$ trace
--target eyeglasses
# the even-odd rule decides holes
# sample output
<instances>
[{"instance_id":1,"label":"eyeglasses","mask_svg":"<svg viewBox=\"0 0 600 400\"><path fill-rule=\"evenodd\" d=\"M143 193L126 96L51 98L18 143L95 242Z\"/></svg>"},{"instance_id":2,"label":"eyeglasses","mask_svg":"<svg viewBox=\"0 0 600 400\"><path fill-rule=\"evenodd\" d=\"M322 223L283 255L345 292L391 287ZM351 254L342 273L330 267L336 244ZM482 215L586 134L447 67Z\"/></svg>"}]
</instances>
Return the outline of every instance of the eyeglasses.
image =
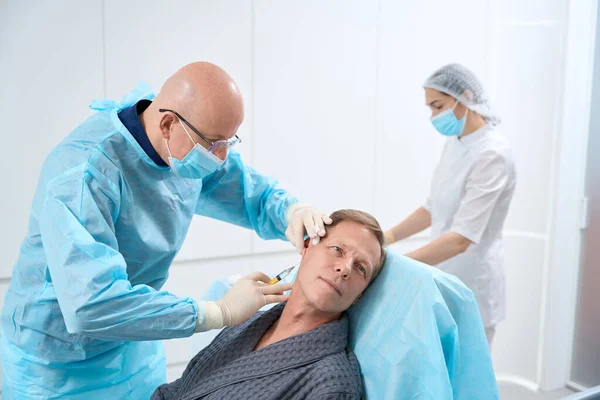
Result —
<instances>
[{"instance_id":1,"label":"eyeglasses","mask_svg":"<svg viewBox=\"0 0 600 400\"><path fill-rule=\"evenodd\" d=\"M188 122L185 118L175 111L170 109L159 109L159 112L171 112L174 114L192 130L196 134L209 145L208 151L212 153L213 152L218 149L225 148L230 148L241 142L241 139L236 135L230 139L224 140L212 140L206 137Z\"/></svg>"}]
</instances>

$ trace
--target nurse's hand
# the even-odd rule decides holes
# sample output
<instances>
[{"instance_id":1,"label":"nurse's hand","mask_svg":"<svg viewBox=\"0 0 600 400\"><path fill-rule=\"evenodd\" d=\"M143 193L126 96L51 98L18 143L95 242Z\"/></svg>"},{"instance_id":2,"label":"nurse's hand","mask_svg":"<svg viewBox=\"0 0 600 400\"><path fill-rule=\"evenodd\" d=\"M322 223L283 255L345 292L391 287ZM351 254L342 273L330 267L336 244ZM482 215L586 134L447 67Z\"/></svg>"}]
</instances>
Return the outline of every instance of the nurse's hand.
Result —
<instances>
[{"instance_id":1,"label":"nurse's hand","mask_svg":"<svg viewBox=\"0 0 600 400\"><path fill-rule=\"evenodd\" d=\"M291 289L292 283L282 283L271 285L266 285L270 278L262 272L255 272L239 279L225 295L224 297L213 303L219 308L222 318L222 322L220 327L236 325L246 321L260 309L265 305L278 302L287 301L289 296L282 293ZM208 303L207 311L212 305ZM208 329L216 329L213 325Z\"/></svg>"},{"instance_id":2,"label":"nurse's hand","mask_svg":"<svg viewBox=\"0 0 600 400\"><path fill-rule=\"evenodd\" d=\"M384 245L387 246L388 246L396 242L395 237L393 230L390 229L390 230L384 232Z\"/></svg>"},{"instance_id":3,"label":"nurse's hand","mask_svg":"<svg viewBox=\"0 0 600 400\"><path fill-rule=\"evenodd\" d=\"M330 217L320 212L314 207L301 203L297 203L290 206L286 212L288 224L288 227L285 233L289 241L295 246L298 253L301 254L304 247L304 235L306 234L310 237L314 244L318 243L321 237L326 235L325 225L333 223Z\"/></svg>"}]
</instances>

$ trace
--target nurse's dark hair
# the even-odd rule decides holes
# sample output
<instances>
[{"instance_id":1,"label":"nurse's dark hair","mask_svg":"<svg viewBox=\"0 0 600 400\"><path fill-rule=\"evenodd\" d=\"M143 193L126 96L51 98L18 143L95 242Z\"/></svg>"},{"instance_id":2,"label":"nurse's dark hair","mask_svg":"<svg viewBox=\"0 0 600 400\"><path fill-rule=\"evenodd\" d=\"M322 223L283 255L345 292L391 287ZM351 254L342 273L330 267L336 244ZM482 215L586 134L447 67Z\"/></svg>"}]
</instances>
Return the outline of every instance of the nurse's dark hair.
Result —
<instances>
[{"instance_id":1,"label":"nurse's dark hair","mask_svg":"<svg viewBox=\"0 0 600 400\"><path fill-rule=\"evenodd\" d=\"M343 221L354 222L363 226L369 230L376 238L380 246L380 257L378 265L375 266L375 270L370 282L372 282L381 270L385 262L386 256L386 251L384 247L384 233L376 218L366 212L352 209L342 209L336 211L329 216L333 221L331 225L326 225L326 229L333 227Z\"/></svg>"}]
</instances>

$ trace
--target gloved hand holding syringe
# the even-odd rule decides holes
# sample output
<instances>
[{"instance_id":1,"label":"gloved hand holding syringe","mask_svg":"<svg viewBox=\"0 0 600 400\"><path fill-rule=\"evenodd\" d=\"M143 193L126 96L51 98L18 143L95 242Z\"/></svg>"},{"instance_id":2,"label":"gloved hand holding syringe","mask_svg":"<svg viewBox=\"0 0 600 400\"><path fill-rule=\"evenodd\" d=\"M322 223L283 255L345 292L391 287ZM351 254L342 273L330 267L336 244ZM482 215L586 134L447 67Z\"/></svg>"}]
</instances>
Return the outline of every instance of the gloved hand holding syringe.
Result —
<instances>
[{"instance_id":1,"label":"gloved hand holding syringe","mask_svg":"<svg viewBox=\"0 0 600 400\"><path fill-rule=\"evenodd\" d=\"M289 297L285 292L291 290L292 283L277 283L286 278L298 264L283 271L271 279L263 273L255 272L236 281L228 292L220 299L216 301L204 301L200 303L204 308L205 324L197 324L196 332L240 324L246 321L261 308L268 304L287 301ZM305 240L311 240L316 245L325 234L325 226L317 228L318 234ZM319 222L331 223L329 217L324 216L328 221L323 220Z\"/></svg>"}]
</instances>

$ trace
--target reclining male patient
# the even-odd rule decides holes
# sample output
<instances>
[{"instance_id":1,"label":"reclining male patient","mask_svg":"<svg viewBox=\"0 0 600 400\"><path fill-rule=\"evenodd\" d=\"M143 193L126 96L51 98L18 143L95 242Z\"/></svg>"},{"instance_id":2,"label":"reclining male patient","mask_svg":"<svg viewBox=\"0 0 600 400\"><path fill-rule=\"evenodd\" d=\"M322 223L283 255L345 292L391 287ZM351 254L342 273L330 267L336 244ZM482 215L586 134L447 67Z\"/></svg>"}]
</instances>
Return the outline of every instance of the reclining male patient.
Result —
<instances>
[{"instance_id":1,"label":"reclining male patient","mask_svg":"<svg viewBox=\"0 0 600 400\"><path fill-rule=\"evenodd\" d=\"M160 386L153 395L152 400L241 399L336 399L353 400L362 398L363 389L358 360L348 348L348 321L344 311L356 301L380 271L384 263L383 234L377 221L367 213L354 210L340 210L331 215L333 222L327 229L327 235L317 244L308 243L302 254L302 260L288 300L266 311L257 313L245 323L224 329L211 344L197 354L188 365L181 378L171 383Z\"/></svg>"}]
</instances>

